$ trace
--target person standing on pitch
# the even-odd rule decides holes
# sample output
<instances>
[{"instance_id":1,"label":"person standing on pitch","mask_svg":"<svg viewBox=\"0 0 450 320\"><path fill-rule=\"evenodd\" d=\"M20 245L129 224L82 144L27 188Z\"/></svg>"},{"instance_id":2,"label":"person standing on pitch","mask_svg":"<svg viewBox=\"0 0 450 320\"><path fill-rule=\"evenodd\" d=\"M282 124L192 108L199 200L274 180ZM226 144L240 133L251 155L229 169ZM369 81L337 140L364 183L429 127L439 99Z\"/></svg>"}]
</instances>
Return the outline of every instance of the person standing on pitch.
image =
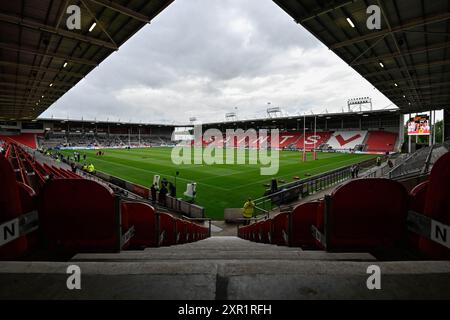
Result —
<instances>
[{"instance_id":1,"label":"person standing on pitch","mask_svg":"<svg viewBox=\"0 0 450 320\"><path fill-rule=\"evenodd\" d=\"M251 198L247 198L249 199L245 202L243 209L243 218L247 220L244 221L244 225L248 225L250 223L250 219L253 217L255 205Z\"/></svg>"}]
</instances>

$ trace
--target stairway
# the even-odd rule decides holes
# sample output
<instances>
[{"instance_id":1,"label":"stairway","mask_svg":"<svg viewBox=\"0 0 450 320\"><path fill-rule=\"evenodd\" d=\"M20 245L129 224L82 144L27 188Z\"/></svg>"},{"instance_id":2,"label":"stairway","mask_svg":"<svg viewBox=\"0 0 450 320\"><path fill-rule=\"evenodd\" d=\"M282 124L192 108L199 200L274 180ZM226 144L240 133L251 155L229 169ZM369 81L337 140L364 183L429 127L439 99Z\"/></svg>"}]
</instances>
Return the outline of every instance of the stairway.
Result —
<instances>
[{"instance_id":1,"label":"stairway","mask_svg":"<svg viewBox=\"0 0 450 320\"><path fill-rule=\"evenodd\" d=\"M135 261L149 262L172 261L205 261L236 260L244 262L253 260L290 261L312 260L333 261L375 261L374 257L366 253L329 253L321 251L303 251L299 248L294 248L251 242L235 237L212 237L202 241L169 247L149 248L142 251L124 251L120 253L104 254L78 254L71 261L76 262L100 261L107 262L126 262Z\"/></svg>"},{"instance_id":2,"label":"stairway","mask_svg":"<svg viewBox=\"0 0 450 320\"><path fill-rule=\"evenodd\" d=\"M77 254L70 262L0 262L0 299L122 299L217 300L316 299L410 299L414 298L429 299L450 298L450 261L425 261L379 262L368 253L330 253L318 251L303 251L298 248L281 247L251 242L234 237L214 237L197 242L170 247L150 248L140 251L126 251L119 253L95 254ZM378 265L382 271L382 290L369 290L366 285L368 277L367 268L372 265ZM68 278L67 267L76 264L81 270L81 290L67 290L66 283Z\"/></svg>"}]
</instances>

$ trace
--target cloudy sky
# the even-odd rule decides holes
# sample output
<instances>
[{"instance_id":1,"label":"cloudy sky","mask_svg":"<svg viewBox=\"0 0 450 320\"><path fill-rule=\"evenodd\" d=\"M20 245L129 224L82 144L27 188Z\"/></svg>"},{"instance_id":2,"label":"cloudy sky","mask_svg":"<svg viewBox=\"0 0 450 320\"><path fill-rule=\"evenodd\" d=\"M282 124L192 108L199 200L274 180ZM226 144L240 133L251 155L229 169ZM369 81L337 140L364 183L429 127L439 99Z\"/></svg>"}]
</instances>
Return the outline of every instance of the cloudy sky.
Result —
<instances>
[{"instance_id":1,"label":"cloudy sky","mask_svg":"<svg viewBox=\"0 0 450 320\"><path fill-rule=\"evenodd\" d=\"M280 107L285 115L339 111L344 107L348 98L371 96L376 109L386 108L391 102L304 29L280 8L270 0L177 0L140 31L44 113L41 117L110 120L175 123L187 123L190 117L195 116L203 122L223 120L225 113L236 111L241 119L263 117L268 105Z\"/></svg>"}]
</instances>

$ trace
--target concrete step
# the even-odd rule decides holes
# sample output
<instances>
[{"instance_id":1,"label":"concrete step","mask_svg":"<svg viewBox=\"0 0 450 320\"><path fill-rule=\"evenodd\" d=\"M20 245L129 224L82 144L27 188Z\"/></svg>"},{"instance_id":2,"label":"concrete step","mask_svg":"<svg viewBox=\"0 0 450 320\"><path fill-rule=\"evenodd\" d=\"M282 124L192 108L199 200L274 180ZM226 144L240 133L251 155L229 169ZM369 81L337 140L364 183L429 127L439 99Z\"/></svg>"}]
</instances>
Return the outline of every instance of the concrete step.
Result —
<instances>
[{"instance_id":1,"label":"concrete step","mask_svg":"<svg viewBox=\"0 0 450 320\"><path fill-rule=\"evenodd\" d=\"M269 251L280 252L282 251L287 252L297 252L303 250L300 248L290 247L284 246L270 245L266 247L249 247L245 246L225 247L216 247L218 248L203 246L196 247L192 246L187 247L179 245L181 246L173 246L154 248L146 248L142 251L155 252L161 251L168 252L181 252L212 251L260 251L271 252Z\"/></svg>"},{"instance_id":2,"label":"concrete step","mask_svg":"<svg viewBox=\"0 0 450 320\"><path fill-rule=\"evenodd\" d=\"M107 262L76 262L81 271L82 290L68 290L66 284L68 277L67 268L75 262L2 262L0 266L0 299L180 299L184 300L199 299L261 300L272 299L444 299L450 299L450 261L379 262L375 263L380 267L382 290L369 290L366 285L369 275L366 270L374 262L322 261L255 260L210 262L202 261L136 262L111 263Z\"/></svg>"},{"instance_id":3,"label":"concrete step","mask_svg":"<svg viewBox=\"0 0 450 320\"><path fill-rule=\"evenodd\" d=\"M333 261L373 261L377 260L372 255L365 253L329 253L321 251L292 251L288 252L284 251L272 251L268 252L262 251L210 251L188 252L167 252L161 251L157 252L151 251L133 251L131 252L123 252L115 254L79 254L73 257L71 261L107 261L111 262L138 261L145 261L149 262L154 261L183 260L202 260L206 261L223 260L237 260L241 261L254 260L310 260Z\"/></svg>"}]
</instances>

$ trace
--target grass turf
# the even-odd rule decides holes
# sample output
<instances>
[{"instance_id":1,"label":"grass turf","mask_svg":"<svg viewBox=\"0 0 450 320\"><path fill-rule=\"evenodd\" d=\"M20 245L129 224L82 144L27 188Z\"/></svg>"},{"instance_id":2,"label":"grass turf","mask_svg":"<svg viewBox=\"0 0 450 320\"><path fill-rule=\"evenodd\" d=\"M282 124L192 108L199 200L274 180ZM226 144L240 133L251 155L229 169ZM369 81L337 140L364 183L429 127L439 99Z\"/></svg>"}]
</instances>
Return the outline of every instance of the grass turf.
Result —
<instances>
[{"instance_id":1,"label":"grass turf","mask_svg":"<svg viewBox=\"0 0 450 320\"><path fill-rule=\"evenodd\" d=\"M287 151L280 152L280 166L278 174L272 177L260 175L260 165L217 165L174 165L171 160L171 148L159 148L133 149L128 150L122 149L104 149L105 155L100 157L95 155L98 150L83 150L78 152L88 155L86 162L93 163L97 170L149 188L155 173L173 182L176 170L181 173L177 178L177 194L180 198L186 189L186 183L197 182L197 193L196 204L205 207L207 216L216 219L223 219L224 208L240 208L248 197L257 198L262 196L266 189L265 185L269 183L273 177L288 182L293 181L294 175L304 179L308 175L315 175L375 157L370 155L331 153L318 153L318 160L312 160L312 154L308 153L306 162L300 162L301 155L299 152ZM72 155L74 151L61 151L66 155Z\"/></svg>"}]
</instances>

